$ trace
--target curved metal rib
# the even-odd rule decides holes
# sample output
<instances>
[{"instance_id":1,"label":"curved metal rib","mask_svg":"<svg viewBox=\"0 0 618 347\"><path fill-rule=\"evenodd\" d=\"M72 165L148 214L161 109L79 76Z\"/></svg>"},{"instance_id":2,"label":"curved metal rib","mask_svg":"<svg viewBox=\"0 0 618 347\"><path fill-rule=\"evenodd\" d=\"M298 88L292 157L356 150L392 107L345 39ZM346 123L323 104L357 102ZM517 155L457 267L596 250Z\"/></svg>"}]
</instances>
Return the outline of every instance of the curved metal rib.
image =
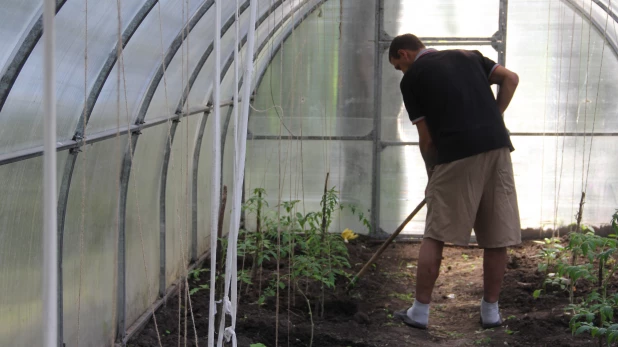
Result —
<instances>
[{"instance_id":1,"label":"curved metal rib","mask_svg":"<svg viewBox=\"0 0 618 347\"><path fill-rule=\"evenodd\" d=\"M20 41L19 47L12 55L10 61L2 72L2 76L0 79L0 111L1 111L15 82L27 60L37 44L42 35L43 27L43 15L41 14L35 22L31 23L30 29L24 37ZM65 0L57 0L56 5L56 15L67 1Z\"/></svg>"}]
</instances>

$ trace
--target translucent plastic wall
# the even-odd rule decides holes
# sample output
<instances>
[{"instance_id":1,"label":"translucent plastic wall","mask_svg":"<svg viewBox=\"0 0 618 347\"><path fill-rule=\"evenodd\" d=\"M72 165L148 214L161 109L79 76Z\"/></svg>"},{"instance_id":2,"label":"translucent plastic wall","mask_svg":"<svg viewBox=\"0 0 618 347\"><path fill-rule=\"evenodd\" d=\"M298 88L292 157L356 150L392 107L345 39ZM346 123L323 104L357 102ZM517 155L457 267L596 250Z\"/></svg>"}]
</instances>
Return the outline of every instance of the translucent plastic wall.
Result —
<instances>
[{"instance_id":1,"label":"translucent plastic wall","mask_svg":"<svg viewBox=\"0 0 618 347\"><path fill-rule=\"evenodd\" d=\"M127 329L184 274L188 266L209 250L213 115L208 106L216 77L221 83L221 103L230 105L234 92L235 1L221 1L221 75L214 72L215 1L188 0L90 1L57 1L56 89L58 101L58 208L62 279L60 289L62 340L70 346L109 346L124 339ZM41 259L42 201L42 82L41 1L3 1L0 17L1 36L0 136L0 287L4 293L0 302L0 346L37 346L42 344ZM322 0L284 1L258 0L255 53L244 51L249 27L249 1L240 1L239 24L242 64L251 54L259 59L258 75L269 65L274 50L303 19L319 8ZM232 108L224 105L221 109L222 181L231 196L234 188L231 181L234 158ZM229 226L230 203L224 214L224 232ZM120 27L122 55L117 51Z\"/></svg>"},{"instance_id":2,"label":"translucent plastic wall","mask_svg":"<svg viewBox=\"0 0 618 347\"><path fill-rule=\"evenodd\" d=\"M337 188L342 203L355 205L372 221L374 235L391 232L422 199L426 179L415 130L409 121L398 88L401 75L390 66L386 51L393 36L412 31L431 47L476 49L520 74L520 87L505 117L516 148L513 157L523 227L550 227L572 223L582 191L586 191L585 224L604 224L618 205L618 168L616 78L618 72L616 6L607 1L497 0L454 1L364 0L259 0L255 52L240 51L243 62L252 54L256 60L251 87L255 92L249 121L245 195L260 187L266 189L271 207L285 200L301 200L300 209L317 211L328 173L328 186ZM215 76L213 47L215 6L213 0L140 0L130 1L58 0L56 57L58 110L58 212L62 254L61 313L63 340L68 346L109 346L124 339L127 330L185 272L188 265L208 252L210 232L213 113L208 108L215 78L222 82L221 103L228 103L234 95L233 57L235 1L222 1L221 75ZM42 183L42 82L41 1L5 0L0 3L0 225L0 346L41 346ZM232 109L228 104L221 107L222 179L230 197L235 188L232 183L234 155ZM346 229L368 232L348 210L336 215L331 231ZM249 27L248 0L240 0L240 36L244 39ZM422 211L405 230L409 235L421 235L424 223ZM225 231L229 230L230 203L223 214ZM118 55L119 28L123 51Z\"/></svg>"},{"instance_id":3,"label":"translucent plastic wall","mask_svg":"<svg viewBox=\"0 0 618 347\"><path fill-rule=\"evenodd\" d=\"M618 104L614 96L618 72L616 6L607 1L525 1L521 0L431 1L384 1L376 5L375 1L325 3L326 14L311 16L276 56L257 89L256 106L266 112L254 112L250 121L252 155L248 159L248 187L265 187L271 200L303 200L305 208L317 209L326 173L330 172L330 185L337 187L344 202L355 204L371 212L376 233L391 233L422 200L427 179L422 158L417 146L418 136L406 113L399 90L400 73L389 64L387 49L393 36L405 33L417 34L430 47L441 49L473 49L517 72L520 77L520 85L505 117L516 151L512 153L523 228L558 227L574 223L582 192L586 192L583 222L590 225L607 224L618 205L618 130ZM411 235L422 235L425 211L421 212L403 231ZM340 216L333 231L349 227L364 231L350 216Z\"/></svg>"}]
</instances>

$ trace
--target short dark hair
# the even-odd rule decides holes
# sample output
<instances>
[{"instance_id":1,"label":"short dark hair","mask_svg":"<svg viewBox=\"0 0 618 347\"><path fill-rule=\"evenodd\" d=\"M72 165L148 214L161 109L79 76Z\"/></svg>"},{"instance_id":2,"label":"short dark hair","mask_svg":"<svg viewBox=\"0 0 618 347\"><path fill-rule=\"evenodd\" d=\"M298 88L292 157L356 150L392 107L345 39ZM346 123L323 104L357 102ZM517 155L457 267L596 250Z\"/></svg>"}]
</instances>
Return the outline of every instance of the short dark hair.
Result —
<instances>
[{"instance_id":1,"label":"short dark hair","mask_svg":"<svg viewBox=\"0 0 618 347\"><path fill-rule=\"evenodd\" d=\"M402 49L415 51L420 49L425 48L425 46L420 39L416 36L412 34L405 34L395 37L392 41L389 50L389 61L392 57L396 59L400 58L398 51Z\"/></svg>"}]
</instances>

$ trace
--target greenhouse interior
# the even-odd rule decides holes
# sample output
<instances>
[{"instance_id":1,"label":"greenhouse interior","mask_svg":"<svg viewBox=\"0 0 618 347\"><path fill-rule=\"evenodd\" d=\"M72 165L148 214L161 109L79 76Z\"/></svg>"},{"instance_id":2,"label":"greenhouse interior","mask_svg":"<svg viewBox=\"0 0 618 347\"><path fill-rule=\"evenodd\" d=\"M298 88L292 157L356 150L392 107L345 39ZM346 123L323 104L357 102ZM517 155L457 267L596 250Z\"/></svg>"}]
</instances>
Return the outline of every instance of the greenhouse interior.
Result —
<instances>
[{"instance_id":1,"label":"greenhouse interior","mask_svg":"<svg viewBox=\"0 0 618 347\"><path fill-rule=\"evenodd\" d=\"M618 0L594 0L0 0L0 33L0 346L210 346L277 347L470 346L614 346L618 341L618 212ZM431 117L414 124L404 90L404 73L393 64L400 51L389 53L399 35L414 34L429 50L417 50L405 78L435 56L471 52L494 64L483 92L499 99L510 89L494 80L508 73L518 77L517 89L500 122L510 135L512 166L520 224L510 223L524 241L505 250L498 326L484 328L489 247L483 247L472 228L468 246L445 243L425 331L399 317L421 308L418 280L426 282L422 255L437 203L430 199L421 125L435 126ZM455 78L438 79L454 68L444 65L430 88L451 90Z\"/></svg>"}]
</instances>

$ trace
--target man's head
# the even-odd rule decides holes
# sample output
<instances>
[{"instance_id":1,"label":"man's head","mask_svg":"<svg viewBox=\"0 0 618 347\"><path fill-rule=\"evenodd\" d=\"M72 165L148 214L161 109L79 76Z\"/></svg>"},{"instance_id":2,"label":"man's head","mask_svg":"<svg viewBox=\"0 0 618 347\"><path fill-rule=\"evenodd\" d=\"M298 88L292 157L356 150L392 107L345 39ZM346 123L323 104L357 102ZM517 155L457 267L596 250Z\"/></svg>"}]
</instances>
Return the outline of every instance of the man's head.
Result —
<instances>
[{"instance_id":1,"label":"man's head","mask_svg":"<svg viewBox=\"0 0 618 347\"><path fill-rule=\"evenodd\" d=\"M389 51L389 61L396 69L405 73L414 61L418 53L425 47L419 38L411 34L406 34L395 37L391 43Z\"/></svg>"}]
</instances>

